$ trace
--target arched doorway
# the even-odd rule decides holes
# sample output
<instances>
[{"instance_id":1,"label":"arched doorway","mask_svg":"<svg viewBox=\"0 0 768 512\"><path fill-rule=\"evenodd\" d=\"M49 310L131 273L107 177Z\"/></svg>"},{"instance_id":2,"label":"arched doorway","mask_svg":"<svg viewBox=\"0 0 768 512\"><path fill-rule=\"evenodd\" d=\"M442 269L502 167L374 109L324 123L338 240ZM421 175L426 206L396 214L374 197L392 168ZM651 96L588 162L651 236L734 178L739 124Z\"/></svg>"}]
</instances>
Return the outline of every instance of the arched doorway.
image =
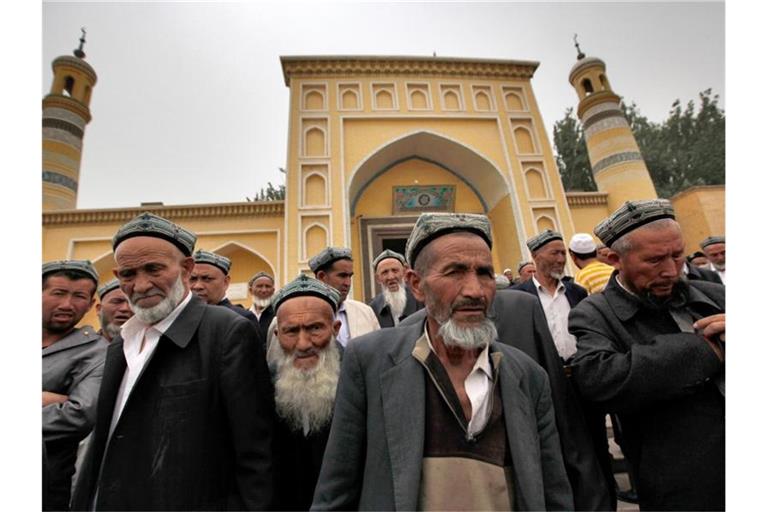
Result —
<instances>
[{"instance_id":1,"label":"arched doorway","mask_svg":"<svg viewBox=\"0 0 768 512\"><path fill-rule=\"evenodd\" d=\"M436 211L482 213L490 217L494 226L494 263L499 266L499 253L520 253L517 222L510 185L501 171L487 158L469 146L433 132L419 131L391 141L370 154L353 172L348 191L352 247L356 262L356 273L362 278L357 282L362 284L362 299L369 300L378 292L370 263L380 251L386 248L401 251L417 217L422 211Z\"/></svg>"}]
</instances>

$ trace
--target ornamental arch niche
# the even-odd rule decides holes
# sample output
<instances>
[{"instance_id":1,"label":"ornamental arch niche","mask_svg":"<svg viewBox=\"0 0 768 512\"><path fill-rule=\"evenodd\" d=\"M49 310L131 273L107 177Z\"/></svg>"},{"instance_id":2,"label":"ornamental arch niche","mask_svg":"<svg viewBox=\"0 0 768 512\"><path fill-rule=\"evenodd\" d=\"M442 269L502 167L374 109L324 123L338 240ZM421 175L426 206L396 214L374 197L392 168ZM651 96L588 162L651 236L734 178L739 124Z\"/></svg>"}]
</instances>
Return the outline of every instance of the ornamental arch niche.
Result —
<instances>
[{"instance_id":1,"label":"ornamental arch niche","mask_svg":"<svg viewBox=\"0 0 768 512\"><path fill-rule=\"evenodd\" d=\"M378 292L369 264L378 253L385 248L398 249L397 243L403 245L421 211L395 208L395 189L415 187L454 188L454 202L437 211L450 211L487 214L491 220L494 240L494 265L500 266L502 260L518 258L521 251L516 224L517 208L509 181L494 163L475 148L444 135L430 131L417 131L389 141L373 151L351 172L348 182L349 217L352 249L355 257L355 273L362 278L364 299L368 300Z\"/></svg>"}]
</instances>

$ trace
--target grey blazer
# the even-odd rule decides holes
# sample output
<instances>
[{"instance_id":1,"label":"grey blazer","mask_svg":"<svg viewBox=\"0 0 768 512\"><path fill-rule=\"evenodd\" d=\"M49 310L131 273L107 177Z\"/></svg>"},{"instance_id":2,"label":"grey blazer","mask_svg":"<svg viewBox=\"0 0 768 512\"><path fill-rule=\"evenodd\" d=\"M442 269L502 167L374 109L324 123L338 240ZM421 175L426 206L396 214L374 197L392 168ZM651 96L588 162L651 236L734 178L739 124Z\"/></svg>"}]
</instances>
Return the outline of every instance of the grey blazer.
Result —
<instances>
[{"instance_id":1,"label":"grey blazer","mask_svg":"<svg viewBox=\"0 0 768 512\"><path fill-rule=\"evenodd\" d=\"M337 391L333 423L311 510L347 509L372 510L414 510L418 507L425 426L425 371L411 354L424 329L423 322L412 326L384 329L357 338L346 349ZM518 349L494 342L490 351L502 353L499 377L508 442L513 464L515 510L573 510L571 488L564 468L546 372Z\"/></svg>"}]
</instances>

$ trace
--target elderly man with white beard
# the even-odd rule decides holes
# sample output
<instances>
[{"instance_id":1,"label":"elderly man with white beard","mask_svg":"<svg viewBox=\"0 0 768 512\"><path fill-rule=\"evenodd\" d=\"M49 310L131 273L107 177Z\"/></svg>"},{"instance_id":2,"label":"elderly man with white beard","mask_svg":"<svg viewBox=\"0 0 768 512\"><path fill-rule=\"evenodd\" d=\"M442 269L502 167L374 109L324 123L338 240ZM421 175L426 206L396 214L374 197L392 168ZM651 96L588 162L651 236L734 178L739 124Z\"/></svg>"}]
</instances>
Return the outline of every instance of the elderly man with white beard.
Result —
<instances>
[{"instance_id":1,"label":"elderly man with white beard","mask_svg":"<svg viewBox=\"0 0 768 512\"><path fill-rule=\"evenodd\" d=\"M335 340L342 323L334 318L340 298L336 290L315 279L302 274L275 294L273 304L276 314L275 342L270 346L267 358L274 379L277 420L273 444L274 464L274 486L272 510L309 510L329 434L340 367L341 345Z\"/></svg>"},{"instance_id":2,"label":"elderly man with white beard","mask_svg":"<svg viewBox=\"0 0 768 512\"><path fill-rule=\"evenodd\" d=\"M498 342L495 323L487 316L496 292L491 250L492 240L490 222L485 215L424 213L418 218L405 249L410 268L406 277L415 297L425 303L425 321L359 336L344 352L331 430L311 509L406 510L574 510L572 491L565 472L546 372L522 351Z\"/></svg>"},{"instance_id":3,"label":"elderly man with white beard","mask_svg":"<svg viewBox=\"0 0 768 512\"><path fill-rule=\"evenodd\" d=\"M369 305L375 313L382 328L396 326L409 315L423 308L423 304L415 298L405 282L406 261L404 256L394 251L388 249L377 255L372 264L376 279L382 289L381 293L372 299Z\"/></svg>"},{"instance_id":4,"label":"elderly man with white beard","mask_svg":"<svg viewBox=\"0 0 768 512\"><path fill-rule=\"evenodd\" d=\"M195 264L192 254L197 236L164 218L146 212L121 227L113 238L115 274L135 313L122 327L119 336L108 345L93 437L81 472L71 506L75 510L265 510L271 502L271 439L274 417L273 394L265 358L253 324L230 309L209 305L190 291L189 279Z\"/></svg>"}]
</instances>

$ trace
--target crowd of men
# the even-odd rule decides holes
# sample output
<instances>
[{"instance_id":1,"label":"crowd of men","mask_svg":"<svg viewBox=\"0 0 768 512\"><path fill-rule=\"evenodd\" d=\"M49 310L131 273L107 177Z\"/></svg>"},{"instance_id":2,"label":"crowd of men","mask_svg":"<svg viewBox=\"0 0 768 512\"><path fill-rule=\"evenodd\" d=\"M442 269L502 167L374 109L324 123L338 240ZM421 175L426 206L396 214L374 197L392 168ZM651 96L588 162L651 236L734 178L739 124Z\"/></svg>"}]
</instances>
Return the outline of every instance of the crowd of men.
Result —
<instances>
[{"instance_id":1,"label":"crowd of men","mask_svg":"<svg viewBox=\"0 0 768 512\"><path fill-rule=\"evenodd\" d=\"M424 213L418 218L402 254L386 249L370 263L381 292L367 304L349 298L355 268L350 248L328 247L307 262L314 277L302 274L278 290L271 274L259 271L247 283L253 305L247 309L226 299L232 262L221 254L195 249L197 235L166 219L146 212L120 227L112 240L116 278L97 289L100 278L90 261L70 260L47 262L42 267L43 365L43 509L48 510L617 510L617 498L638 501L641 510L725 510L725 239L711 236L700 244L706 263L685 257L682 233L668 200L627 202L593 230L601 245L588 233L575 234L566 246L562 234L548 229L526 241L531 258L496 276L491 255L493 240L489 218L476 214ZM618 494L608 444L606 415L628 462L632 490ZM77 326L95 302L101 330ZM569 256L577 272L573 278L565 274Z\"/></svg>"}]
</instances>

